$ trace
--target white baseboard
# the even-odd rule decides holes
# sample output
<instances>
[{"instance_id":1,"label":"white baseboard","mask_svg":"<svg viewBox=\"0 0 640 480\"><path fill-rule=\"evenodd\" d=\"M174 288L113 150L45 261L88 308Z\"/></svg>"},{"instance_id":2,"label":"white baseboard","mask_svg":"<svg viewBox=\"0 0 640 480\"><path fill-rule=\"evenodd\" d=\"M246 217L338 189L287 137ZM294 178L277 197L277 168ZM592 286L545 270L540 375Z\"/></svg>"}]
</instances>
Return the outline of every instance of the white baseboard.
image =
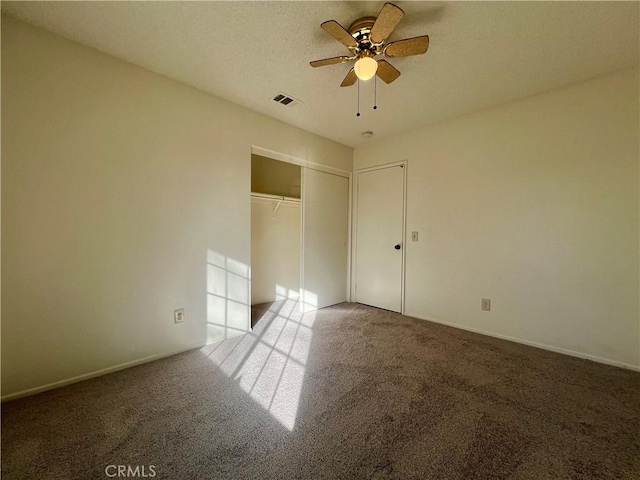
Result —
<instances>
[{"instance_id":1,"label":"white baseboard","mask_svg":"<svg viewBox=\"0 0 640 480\"><path fill-rule=\"evenodd\" d=\"M424 317L416 314L406 313L404 315L422 320L444 325L463 330L501 339L534 347L579 358L635 371L640 371L640 366L625 363L584 353L531 341L521 339L495 333L479 329L469 327L449 322L442 321Z\"/></svg>"},{"instance_id":2,"label":"white baseboard","mask_svg":"<svg viewBox=\"0 0 640 480\"><path fill-rule=\"evenodd\" d=\"M0 397L0 401L2 402L28 396L69 385L75 383L128 368L157 360L198 348L205 347L205 341L176 350L152 355L138 359L84 374L51 383L37 387L31 388Z\"/></svg>"}]
</instances>

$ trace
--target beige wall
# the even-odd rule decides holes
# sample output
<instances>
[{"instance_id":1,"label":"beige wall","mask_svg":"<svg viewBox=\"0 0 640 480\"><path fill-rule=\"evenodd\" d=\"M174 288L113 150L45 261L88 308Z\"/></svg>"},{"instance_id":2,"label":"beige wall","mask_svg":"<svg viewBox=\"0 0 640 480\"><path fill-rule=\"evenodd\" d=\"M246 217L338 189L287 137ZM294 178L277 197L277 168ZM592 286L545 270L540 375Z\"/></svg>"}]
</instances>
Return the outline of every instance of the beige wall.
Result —
<instances>
[{"instance_id":1,"label":"beige wall","mask_svg":"<svg viewBox=\"0 0 640 480\"><path fill-rule=\"evenodd\" d=\"M301 203L283 203L273 215L273 211L277 204L273 201L257 199L252 201L252 213L251 238L252 242L251 261L252 268L251 273L251 305L259 304L285 298L298 298L300 289L301 221Z\"/></svg>"},{"instance_id":2,"label":"beige wall","mask_svg":"<svg viewBox=\"0 0 640 480\"><path fill-rule=\"evenodd\" d=\"M2 388L3 396L199 345L206 340L207 268L222 261L240 272L250 263L250 163L252 145L348 171L352 170L352 149L284 124L114 58L11 19L2 18ZM174 325L173 310L185 307L186 323Z\"/></svg>"},{"instance_id":3,"label":"beige wall","mask_svg":"<svg viewBox=\"0 0 640 480\"><path fill-rule=\"evenodd\" d=\"M614 74L393 137L378 140L355 150L354 169L408 159L407 232L420 231L419 243L407 242L406 314L416 316L635 367L640 366L639 299L639 126L638 69ZM482 297L492 299L492 312L484 312L480 309Z\"/></svg>"}]
</instances>

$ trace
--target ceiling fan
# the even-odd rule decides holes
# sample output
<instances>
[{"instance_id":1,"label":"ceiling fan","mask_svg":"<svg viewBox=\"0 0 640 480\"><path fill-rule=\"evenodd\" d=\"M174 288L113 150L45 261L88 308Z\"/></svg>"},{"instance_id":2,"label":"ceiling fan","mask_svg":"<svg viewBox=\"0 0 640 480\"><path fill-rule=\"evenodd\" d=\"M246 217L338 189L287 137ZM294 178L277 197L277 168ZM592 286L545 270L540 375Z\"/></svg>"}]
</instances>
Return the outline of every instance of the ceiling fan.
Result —
<instances>
[{"instance_id":1,"label":"ceiling fan","mask_svg":"<svg viewBox=\"0 0 640 480\"><path fill-rule=\"evenodd\" d=\"M312 67L345 63L356 59L354 67L347 74L340 86L345 87L353 85L357 80L369 80L376 75L388 84L394 81L400 76L400 72L388 62L383 59L376 60L375 56L382 55L389 58L426 54L429 44L429 36L425 35L387 43L387 39L404 16L403 10L391 3L386 3L377 17L364 17L357 20L347 30L334 20L326 21L320 25L324 30L349 49L352 55L335 57L309 62Z\"/></svg>"}]
</instances>

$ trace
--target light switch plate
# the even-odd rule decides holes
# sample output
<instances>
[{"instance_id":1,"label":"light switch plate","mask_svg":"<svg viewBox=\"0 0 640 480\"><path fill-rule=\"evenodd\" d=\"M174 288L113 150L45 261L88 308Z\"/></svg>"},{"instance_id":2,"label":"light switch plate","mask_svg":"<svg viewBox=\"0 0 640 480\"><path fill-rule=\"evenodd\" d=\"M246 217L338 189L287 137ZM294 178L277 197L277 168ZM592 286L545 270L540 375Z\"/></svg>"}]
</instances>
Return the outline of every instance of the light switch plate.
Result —
<instances>
[{"instance_id":1,"label":"light switch plate","mask_svg":"<svg viewBox=\"0 0 640 480\"><path fill-rule=\"evenodd\" d=\"M418 240L418 233L417 231L413 231L411 237L413 242L417 242Z\"/></svg>"}]
</instances>

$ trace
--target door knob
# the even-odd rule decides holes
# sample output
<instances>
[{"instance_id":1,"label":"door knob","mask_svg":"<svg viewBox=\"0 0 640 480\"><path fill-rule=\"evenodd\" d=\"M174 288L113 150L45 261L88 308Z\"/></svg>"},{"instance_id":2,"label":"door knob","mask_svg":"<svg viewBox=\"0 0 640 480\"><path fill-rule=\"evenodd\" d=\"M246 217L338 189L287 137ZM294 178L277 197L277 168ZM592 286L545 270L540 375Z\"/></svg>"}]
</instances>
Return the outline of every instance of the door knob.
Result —
<instances>
[{"instance_id":1,"label":"door knob","mask_svg":"<svg viewBox=\"0 0 640 480\"><path fill-rule=\"evenodd\" d=\"M401 245L400 244L396 244L394 248L397 250L400 250L401 249Z\"/></svg>"}]
</instances>

